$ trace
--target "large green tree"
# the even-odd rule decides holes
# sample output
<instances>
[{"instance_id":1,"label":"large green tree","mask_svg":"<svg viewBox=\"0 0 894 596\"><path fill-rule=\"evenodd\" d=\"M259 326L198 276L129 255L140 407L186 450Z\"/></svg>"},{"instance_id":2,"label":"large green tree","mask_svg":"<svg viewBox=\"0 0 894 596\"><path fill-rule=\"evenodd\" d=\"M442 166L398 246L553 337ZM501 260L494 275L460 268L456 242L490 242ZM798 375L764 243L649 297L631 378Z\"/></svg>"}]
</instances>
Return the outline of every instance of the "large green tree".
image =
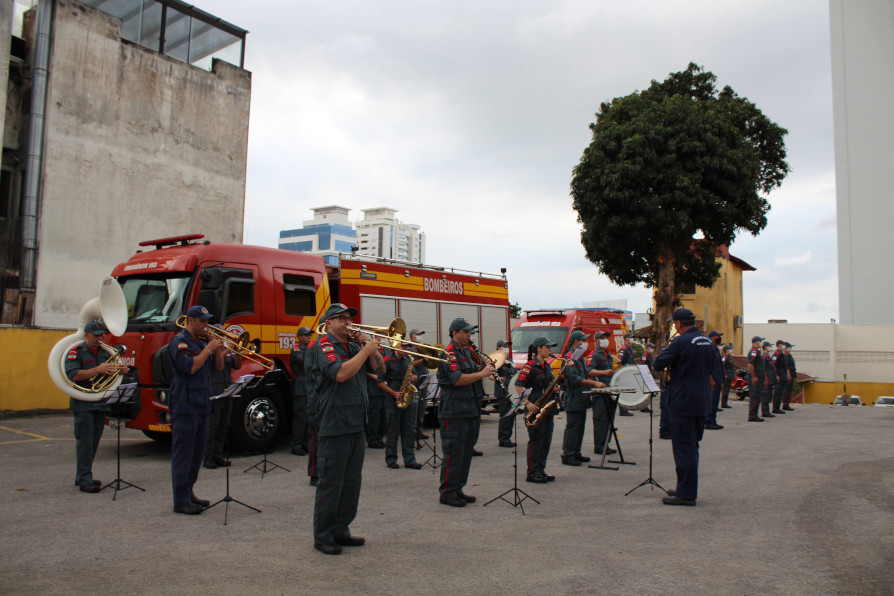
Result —
<instances>
[{"instance_id":1,"label":"large green tree","mask_svg":"<svg viewBox=\"0 0 894 596\"><path fill-rule=\"evenodd\" d=\"M656 307L650 338L658 345L664 343L664 321L671 316L681 284L713 285L720 272L714 256L718 246L731 243L742 229L756 236L766 225L770 205L765 196L782 182L789 170L783 138L788 132L768 119L756 106L727 86L717 92L715 75L692 62L685 71L670 74L664 82L653 81L648 89L602 103L590 128L593 139L572 171L571 194L582 230L580 237L588 258L617 285L632 285L642 282L653 289Z\"/></svg>"}]
</instances>

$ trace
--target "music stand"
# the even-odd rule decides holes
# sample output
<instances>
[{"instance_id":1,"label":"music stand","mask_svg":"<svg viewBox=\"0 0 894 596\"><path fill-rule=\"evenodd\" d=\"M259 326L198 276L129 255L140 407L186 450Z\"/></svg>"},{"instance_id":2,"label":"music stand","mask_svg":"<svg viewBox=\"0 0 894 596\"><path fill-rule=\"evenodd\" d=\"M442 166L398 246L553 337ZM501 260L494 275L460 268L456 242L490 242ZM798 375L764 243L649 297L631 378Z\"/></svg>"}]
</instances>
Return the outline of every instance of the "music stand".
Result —
<instances>
[{"instance_id":1,"label":"music stand","mask_svg":"<svg viewBox=\"0 0 894 596\"><path fill-rule=\"evenodd\" d=\"M225 503L225 516L224 525L227 525L228 515L228 506L231 501L260 513L262 511L234 498L230 494L230 466L226 466L225 470L226 482L226 489L225 496L206 508L206 511L221 503ZM244 375L218 396L214 396L210 399L232 399L234 395L238 394L244 387L254 379L254 375ZM224 448L225 457L228 452L228 436L225 441Z\"/></svg>"},{"instance_id":2,"label":"music stand","mask_svg":"<svg viewBox=\"0 0 894 596\"><path fill-rule=\"evenodd\" d=\"M115 479L101 488L100 491L110 487L114 487L113 501L116 500L118 491L131 487L135 488L145 493L145 489L126 481L121 478L120 467L121 454L120 439L120 432L122 424L126 419L118 417L109 417L116 421L117 437L116 462L117 470L117 474ZM118 405L125 406L133 403L138 394L136 383L120 384L106 400L106 403L110 405Z\"/></svg>"},{"instance_id":3,"label":"music stand","mask_svg":"<svg viewBox=\"0 0 894 596\"><path fill-rule=\"evenodd\" d=\"M514 469L514 483L513 488L509 489L491 500L484 504L485 507L496 500L503 500L514 507L518 507L525 516L525 513L522 504L524 500L529 499L540 505L540 502L520 489L518 487L518 451L517 428L517 417L515 415L524 403L527 397L531 393L531 389L526 389L515 401L507 412L507 413L500 417L514 416L513 424L513 436L516 445L513 447L514 459L513 467ZM513 497L511 501L505 497L512 492Z\"/></svg>"},{"instance_id":4,"label":"music stand","mask_svg":"<svg viewBox=\"0 0 894 596\"><path fill-rule=\"evenodd\" d=\"M261 461L244 470L243 473L256 469L261 470L261 479L267 473L276 469L281 469L287 472L291 473L291 470L275 463L269 460L267 456L269 452L269 448L265 447ZM256 378L252 375L245 375L237 381L237 383L241 382L248 377L248 382ZM228 393L233 388L231 386L222 396Z\"/></svg>"},{"instance_id":5,"label":"music stand","mask_svg":"<svg viewBox=\"0 0 894 596\"><path fill-rule=\"evenodd\" d=\"M652 476L653 466L653 419L652 406L654 395L660 393L660 389L657 384L651 372L646 365L637 365L641 382L640 389L643 393L648 393L648 405L650 412L649 454L649 477L624 495L627 496L639 488L646 485L655 486L668 493Z\"/></svg>"},{"instance_id":6,"label":"music stand","mask_svg":"<svg viewBox=\"0 0 894 596\"><path fill-rule=\"evenodd\" d=\"M422 445L431 449L432 453L430 457L421 465L427 465L431 467L433 475L436 469L440 468L442 457L437 454L437 435L438 427L436 423L432 429L432 442L431 446L425 439L421 440ZM437 409L441 390L440 386L435 379L434 383L430 382L427 387L431 395L430 399L433 406ZM421 400L424 404L428 400Z\"/></svg>"}]
</instances>

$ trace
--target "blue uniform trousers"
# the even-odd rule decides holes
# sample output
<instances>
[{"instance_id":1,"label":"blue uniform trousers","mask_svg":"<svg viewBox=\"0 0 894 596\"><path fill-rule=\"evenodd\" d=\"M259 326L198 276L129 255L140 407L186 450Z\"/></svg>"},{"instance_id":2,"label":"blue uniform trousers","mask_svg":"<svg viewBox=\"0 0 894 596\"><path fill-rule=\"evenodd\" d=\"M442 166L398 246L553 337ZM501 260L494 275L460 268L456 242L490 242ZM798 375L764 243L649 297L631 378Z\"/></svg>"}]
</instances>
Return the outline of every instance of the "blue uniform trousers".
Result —
<instances>
[{"instance_id":1,"label":"blue uniform trousers","mask_svg":"<svg viewBox=\"0 0 894 596\"><path fill-rule=\"evenodd\" d=\"M669 422L673 453L677 475L676 496L682 499L697 500L698 486L699 442L703 438L705 422L704 417L676 416L671 415Z\"/></svg>"},{"instance_id":2,"label":"blue uniform trousers","mask_svg":"<svg viewBox=\"0 0 894 596\"><path fill-rule=\"evenodd\" d=\"M789 380L786 386L783 398L783 407L789 407L791 397L793 389L794 380Z\"/></svg>"},{"instance_id":3,"label":"blue uniform trousers","mask_svg":"<svg viewBox=\"0 0 894 596\"><path fill-rule=\"evenodd\" d=\"M720 403L721 386L716 386L713 390L712 388L710 411L706 413L705 422L707 424L716 424L717 420L717 414Z\"/></svg>"},{"instance_id":4,"label":"blue uniform trousers","mask_svg":"<svg viewBox=\"0 0 894 596\"><path fill-rule=\"evenodd\" d=\"M317 460L319 446L318 445L318 429L313 421L310 421L308 425L308 445L307 449L308 453L307 475L312 478L318 478Z\"/></svg>"},{"instance_id":5,"label":"blue uniform trousers","mask_svg":"<svg viewBox=\"0 0 894 596\"><path fill-rule=\"evenodd\" d=\"M207 440L210 416L206 414L172 414L172 437L171 462L172 482L174 505L185 505L191 503L195 483L203 460L204 450Z\"/></svg>"},{"instance_id":6,"label":"blue uniform trousers","mask_svg":"<svg viewBox=\"0 0 894 596\"><path fill-rule=\"evenodd\" d=\"M384 400L384 395L369 395L369 399L367 423L367 439L369 443L376 443L382 441L387 431L387 427Z\"/></svg>"},{"instance_id":7,"label":"blue uniform trousers","mask_svg":"<svg viewBox=\"0 0 894 596\"><path fill-rule=\"evenodd\" d=\"M749 419L758 417L759 413L759 408L762 400L763 386L763 381L754 382L753 378L749 385Z\"/></svg>"},{"instance_id":8,"label":"blue uniform trousers","mask_svg":"<svg viewBox=\"0 0 894 596\"><path fill-rule=\"evenodd\" d=\"M232 397L214 399L211 403L212 410L205 453L205 457L223 457L224 446L232 415ZM223 391L219 391L214 394L218 394Z\"/></svg>"},{"instance_id":9,"label":"blue uniform trousers","mask_svg":"<svg viewBox=\"0 0 894 596\"><path fill-rule=\"evenodd\" d=\"M501 443L508 443L512 441L513 426L514 420L514 416L509 416L503 417L510 409L513 402L509 396L504 395L497 397L498 409L500 417L498 424L498 441Z\"/></svg>"},{"instance_id":10,"label":"blue uniform trousers","mask_svg":"<svg viewBox=\"0 0 894 596\"><path fill-rule=\"evenodd\" d=\"M787 388L788 382L781 382L773 385L772 407L774 411L781 409L783 398Z\"/></svg>"},{"instance_id":11,"label":"blue uniform trousers","mask_svg":"<svg viewBox=\"0 0 894 596\"><path fill-rule=\"evenodd\" d=\"M581 411L566 411L566 426L563 439L563 458L569 458L578 455L582 455L581 450L587 415L586 409Z\"/></svg>"},{"instance_id":12,"label":"blue uniform trousers","mask_svg":"<svg viewBox=\"0 0 894 596\"><path fill-rule=\"evenodd\" d=\"M290 445L291 449L308 449L308 433L307 400L307 394L297 394L292 396L293 410L292 429Z\"/></svg>"},{"instance_id":13,"label":"blue uniform trousers","mask_svg":"<svg viewBox=\"0 0 894 596\"><path fill-rule=\"evenodd\" d=\"M611 408L606 407L606 400L602 395L596 394L593 398L592 414L594 438L594 453L601 454L607 441L610 442L610 427L613 422L617 401L611 400Z\"/></svg>"},{"instance_id":14,"label":"blue uniform trousers","mask_svg":"<svg viewBox=\"0 0 894 596\"><path fill-rule=\"evenodd\" d=\"M770 414L770 405L775 385L775 383L762 387L761 400L761 407L762 415Z\"/></svg>"},{"instance_id":15,"label":"blue uniform trousers","mask_svg":"<svg viewBox=\"0 0 894 596\"><path fill-rule=\"evenodd\" d=\"M362 431L343 435L319 437L317 459L318 483L315 498L313 529L315 544L332 544L337 539L350 537L349 526L356 517L362 480L362 470L366 446L365 433Z\"/></svg>"},{"instance_id":16,"label":"blue uniform trousers","mask_svg":"<svg viewBox=\"0 0 894 596\"><path fill-rule=\"evenodd\" d=\"M92 464L103 433L106 411L88 410L73 413L74 421L74 433L76 440L76 484L80 486L92 486L94 482L92 475Z\"/></svg>"},{"instance_id":17,"label":"blue uniform trousers","mask_svg":"<svg viewBox=\"0 0 894 596\"><path fill-rule=\"evenodd\" d=\"M474 418L440 418L443 459L440 478L440 496L445 497L457 497L467 483L472 457L475 435L474 430L477 422L480 426L480 417Z\"/></svg>"},{"instance_id":18,"label":"blue uniform trousers","mask_svg":"<svg viewBox=\"0 0 894 596\"><path fill-rule=\"evenodd\" d=\"M415 454L415 437L416 399L412 399L407 408L402 410L397 407L395 399L389 396L384 400L387 434L385 453L385 464L397 463L397 443L399 437L401 444L402 457L405 465L416 463Z\"/></svg>"},{"instance_id":19,"label":"blue uniform trousers","mask_svg":"<svg viewBox=\"0 0 894 596\"><path fill-rule=\"evenodd\" d=\"M553 434L554 422L554 415L549 415L543 420L539 426L533 429L528 428L529 439L527 453L527 478L546 475L545 467L549 452Z\"/></svg>"},{"instance_id":20,"label":"blue uniform trousers","mask_svg":"<svg viewBox=\"0 0 894 596\"><path fill-rule=\"evenodd\" d=\"M659 424L659 435L664 434L670 434L670 416L667 403L668 401L668 391L662 384L662 390L660 396L660 401L659 405L660 409Z\"/></svg>"}]
</instances>

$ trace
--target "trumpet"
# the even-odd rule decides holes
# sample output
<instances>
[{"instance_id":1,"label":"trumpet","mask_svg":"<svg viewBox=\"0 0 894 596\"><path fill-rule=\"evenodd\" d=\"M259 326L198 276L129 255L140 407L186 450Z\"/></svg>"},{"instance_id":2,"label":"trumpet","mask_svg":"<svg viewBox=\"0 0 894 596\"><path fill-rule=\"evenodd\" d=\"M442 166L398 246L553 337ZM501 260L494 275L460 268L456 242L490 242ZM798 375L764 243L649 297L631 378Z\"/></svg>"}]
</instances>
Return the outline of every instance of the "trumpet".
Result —
<instances>
[{"instance_id":1,"label":"trumpet","mask_svg":"<svg viewBox=\"0 0 894 596\"><path fill-rule=\"evenodd\" d=\"M448 362L447 358L439 358L436 354L446 354L446 349L404 339L407 330L405 321L399 317L392 320L388 327L381 327L366 325L349 325L345 328L353 335L361 333L387 340L388 346L394 351L417 356L423 356L424 359L433 361ZM399 347L404 344L414 345L427 350L427 353L422 354ZM325 321L318 325L316 331L318 335L326 335Z\"/></svg>"},{"instance_id":2,"label":"trumpet","mask_svg":"<svg viewBox=\"0 0 894 596\"><path fill-rule=\"evenodd\" d=\"M205 330L203 339L207 339L212 337L221 341L227 349L243 358L247 359L261 366L269 371L274 368L274 362L270 359L258 353L255 346L250 343L250 334L247 332L236 334L209 325ZM186 329L186 316L182 315L176 319L175 324L179 327Z\"/></svg>"}]
</instances>

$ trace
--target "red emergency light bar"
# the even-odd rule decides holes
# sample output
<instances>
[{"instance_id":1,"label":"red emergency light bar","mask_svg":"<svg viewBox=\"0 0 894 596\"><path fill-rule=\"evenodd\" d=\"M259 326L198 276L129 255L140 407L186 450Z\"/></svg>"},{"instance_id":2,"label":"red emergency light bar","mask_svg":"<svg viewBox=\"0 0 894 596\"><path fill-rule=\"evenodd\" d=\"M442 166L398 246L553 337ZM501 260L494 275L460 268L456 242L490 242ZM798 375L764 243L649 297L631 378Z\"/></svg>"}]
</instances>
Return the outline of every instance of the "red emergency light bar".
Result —
<instances>
[{"instance_id":1,"label":"red emergency light bar","mask_svg":"<svg viewBox=\"0 0 894 596\"><path fill-rule=\"evenodd\" d=\"M170 246L178 244L185 246L192 240L198 240L204 238L204 234L191 234L187 235L179 236L143 241L139 242L139 246L143 247L148 246L155 246L156 249L160 249L166 246Z\"/></svg>"}]
</instances>

